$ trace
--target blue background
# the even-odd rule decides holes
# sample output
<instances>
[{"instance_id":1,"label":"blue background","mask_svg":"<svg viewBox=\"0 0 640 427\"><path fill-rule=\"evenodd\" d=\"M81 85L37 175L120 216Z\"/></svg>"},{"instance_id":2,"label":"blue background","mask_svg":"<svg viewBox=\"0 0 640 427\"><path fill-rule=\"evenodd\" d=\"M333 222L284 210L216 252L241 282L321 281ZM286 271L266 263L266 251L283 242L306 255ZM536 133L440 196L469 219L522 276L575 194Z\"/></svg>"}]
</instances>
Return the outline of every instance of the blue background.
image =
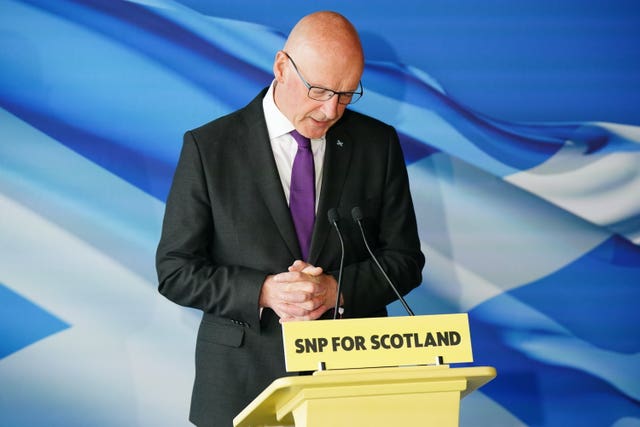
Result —
<instances>
[{"instance_id":1,"label":"blue background","mask_svg":"<svg viewBox=\"0 0 640 427\"><path fill-rule=\"evenodd\" d=\"M291 27L306 13L330 8L346 15L359 29L368 61L363 78L365 97L352 107L396 126L405 153L426 261L423 284L408 297L416 314L469 312L476 364L496 366L499 374L494 381L463 400L461 426L640 426L640 315L638 311L640 269L640 5L631 1L455 1L338 2L216 1L7 0L0 3L0 389L0 426L186 426L198 313L174 305L157 294L154 260L165 200L185 131L246 104L271 80L271 63ZM400 305L392 304L391 314L403 315Z\"/></svg>"}]
</instances>

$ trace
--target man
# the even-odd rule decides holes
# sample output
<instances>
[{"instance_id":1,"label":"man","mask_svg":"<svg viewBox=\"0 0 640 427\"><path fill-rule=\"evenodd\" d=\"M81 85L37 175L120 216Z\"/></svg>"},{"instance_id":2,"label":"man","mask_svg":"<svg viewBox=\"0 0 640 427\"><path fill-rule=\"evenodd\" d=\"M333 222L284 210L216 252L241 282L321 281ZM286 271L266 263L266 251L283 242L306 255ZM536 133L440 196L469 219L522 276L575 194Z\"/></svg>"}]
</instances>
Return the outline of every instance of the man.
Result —
<instances>
[{"instance_id":1,"label":"man","mask_svg":"<svg viewBox=\"0 0 640 427\"><path fill-rule=\"evenodd\" d=\"M423 261L405 166L395 130L382 122L345 109L363 93L360 82L365 60L356 30L342 15L322 11L304 17L293 29L283 49L275 55L273 84L242 109L185 134L184 143L167 204L157 259L160 292L175 303L203 310L196 346L196 373L189 419L198 426L231 425L233 417L275 379L285 375L280 322L296 320L313 320L330 316L336 300L340 248L338 238L327 219L328 209L337 208L345 243L345 265L340 300L343 317L386 317L386 306L396 298L368 254L357 227L350 218L351 208L360 207L370 243L384 269L404 294L420 284ZM290 132L295 130L309 141L297 143ZM306 218L300 219L298 208L306 205ZM299 192L300 182L306 182L307 192ZM298 162L298 153L307 163Z\"/></svg>"}]
</instances>

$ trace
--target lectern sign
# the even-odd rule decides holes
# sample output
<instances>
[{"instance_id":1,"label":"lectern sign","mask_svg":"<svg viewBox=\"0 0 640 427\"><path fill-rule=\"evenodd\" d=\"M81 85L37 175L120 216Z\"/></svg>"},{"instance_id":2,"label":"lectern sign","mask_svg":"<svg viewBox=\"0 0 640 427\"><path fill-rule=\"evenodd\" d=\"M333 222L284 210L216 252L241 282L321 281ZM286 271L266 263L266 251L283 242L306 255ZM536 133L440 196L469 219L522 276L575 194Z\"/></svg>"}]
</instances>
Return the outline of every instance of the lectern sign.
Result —
<instances>
[{"instance_id":1,"label":"lectern sign","mask_svg":"<svg viewBox=\"0 0 640 427\"><path fill-rule=\"evenodd\" d=\"M287 322L283 324L283 337L287 372L314 370L323 362L327 369L334 369L433 364L439 356L445 364L473 362L468 318L467 313L459 314L353 319L329 320L302 322Z\"/></svg>"}]
</instances>

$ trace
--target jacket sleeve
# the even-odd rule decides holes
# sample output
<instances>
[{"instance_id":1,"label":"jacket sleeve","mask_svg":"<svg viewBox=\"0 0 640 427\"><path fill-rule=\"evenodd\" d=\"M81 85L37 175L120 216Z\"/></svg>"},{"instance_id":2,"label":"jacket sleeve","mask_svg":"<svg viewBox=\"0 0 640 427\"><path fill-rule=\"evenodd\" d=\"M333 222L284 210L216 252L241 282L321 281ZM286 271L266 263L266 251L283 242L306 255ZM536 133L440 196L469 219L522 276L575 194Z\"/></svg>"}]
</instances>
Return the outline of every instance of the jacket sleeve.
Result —
<instances>
[{"instance_id":1,"label":"jacket sleeve","mask_svg":"<svg viewBox=\"0 0 640 427\"><path fill-rule=\"evenodd\" d=\"M159 292L167 298L180 305L199 309L205 312L248 323L252 327L259 325L259 309L258 305L260 290L267 273L246 267L229 265L215 265L210 254L216 229L213 218L210 199L200 149L192 132L186 132L184 142L167 201L161 236L156 254L156 266L159 283Z\"/></svg>"}]
</instances>

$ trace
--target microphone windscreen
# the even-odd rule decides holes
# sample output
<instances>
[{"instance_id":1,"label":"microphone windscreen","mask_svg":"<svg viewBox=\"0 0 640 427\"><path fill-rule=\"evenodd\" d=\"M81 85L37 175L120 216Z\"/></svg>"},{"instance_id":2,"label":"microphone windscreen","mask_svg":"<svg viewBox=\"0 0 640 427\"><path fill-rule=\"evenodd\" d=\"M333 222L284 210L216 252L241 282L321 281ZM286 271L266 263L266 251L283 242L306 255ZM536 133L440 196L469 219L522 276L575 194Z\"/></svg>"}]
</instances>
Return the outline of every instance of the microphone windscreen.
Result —
<instances>
[{"instance_id":1,"label":"microphone windscreen","mask_svg":"<svg viewBox=\"0 0 640 427\"><path fill-rule=\"evenodd\" d=\"M359 221L363 219L363 215L361 209L357 206L353 208L351 212L353 220L355 221Z\"/></svg>"},{"instance_id":2,"label":"microphone windscreen","mask_svg":"<svg viewBox=\"0 0 640 427\"><path fill-rule=\"evenodd\" d=\"M337 209L333 208L332 208L330 209L329 209L327 214L328 216L329 223L333 225L335 223L339 220L339 215Z\"/></svg>"}]
</instances>

